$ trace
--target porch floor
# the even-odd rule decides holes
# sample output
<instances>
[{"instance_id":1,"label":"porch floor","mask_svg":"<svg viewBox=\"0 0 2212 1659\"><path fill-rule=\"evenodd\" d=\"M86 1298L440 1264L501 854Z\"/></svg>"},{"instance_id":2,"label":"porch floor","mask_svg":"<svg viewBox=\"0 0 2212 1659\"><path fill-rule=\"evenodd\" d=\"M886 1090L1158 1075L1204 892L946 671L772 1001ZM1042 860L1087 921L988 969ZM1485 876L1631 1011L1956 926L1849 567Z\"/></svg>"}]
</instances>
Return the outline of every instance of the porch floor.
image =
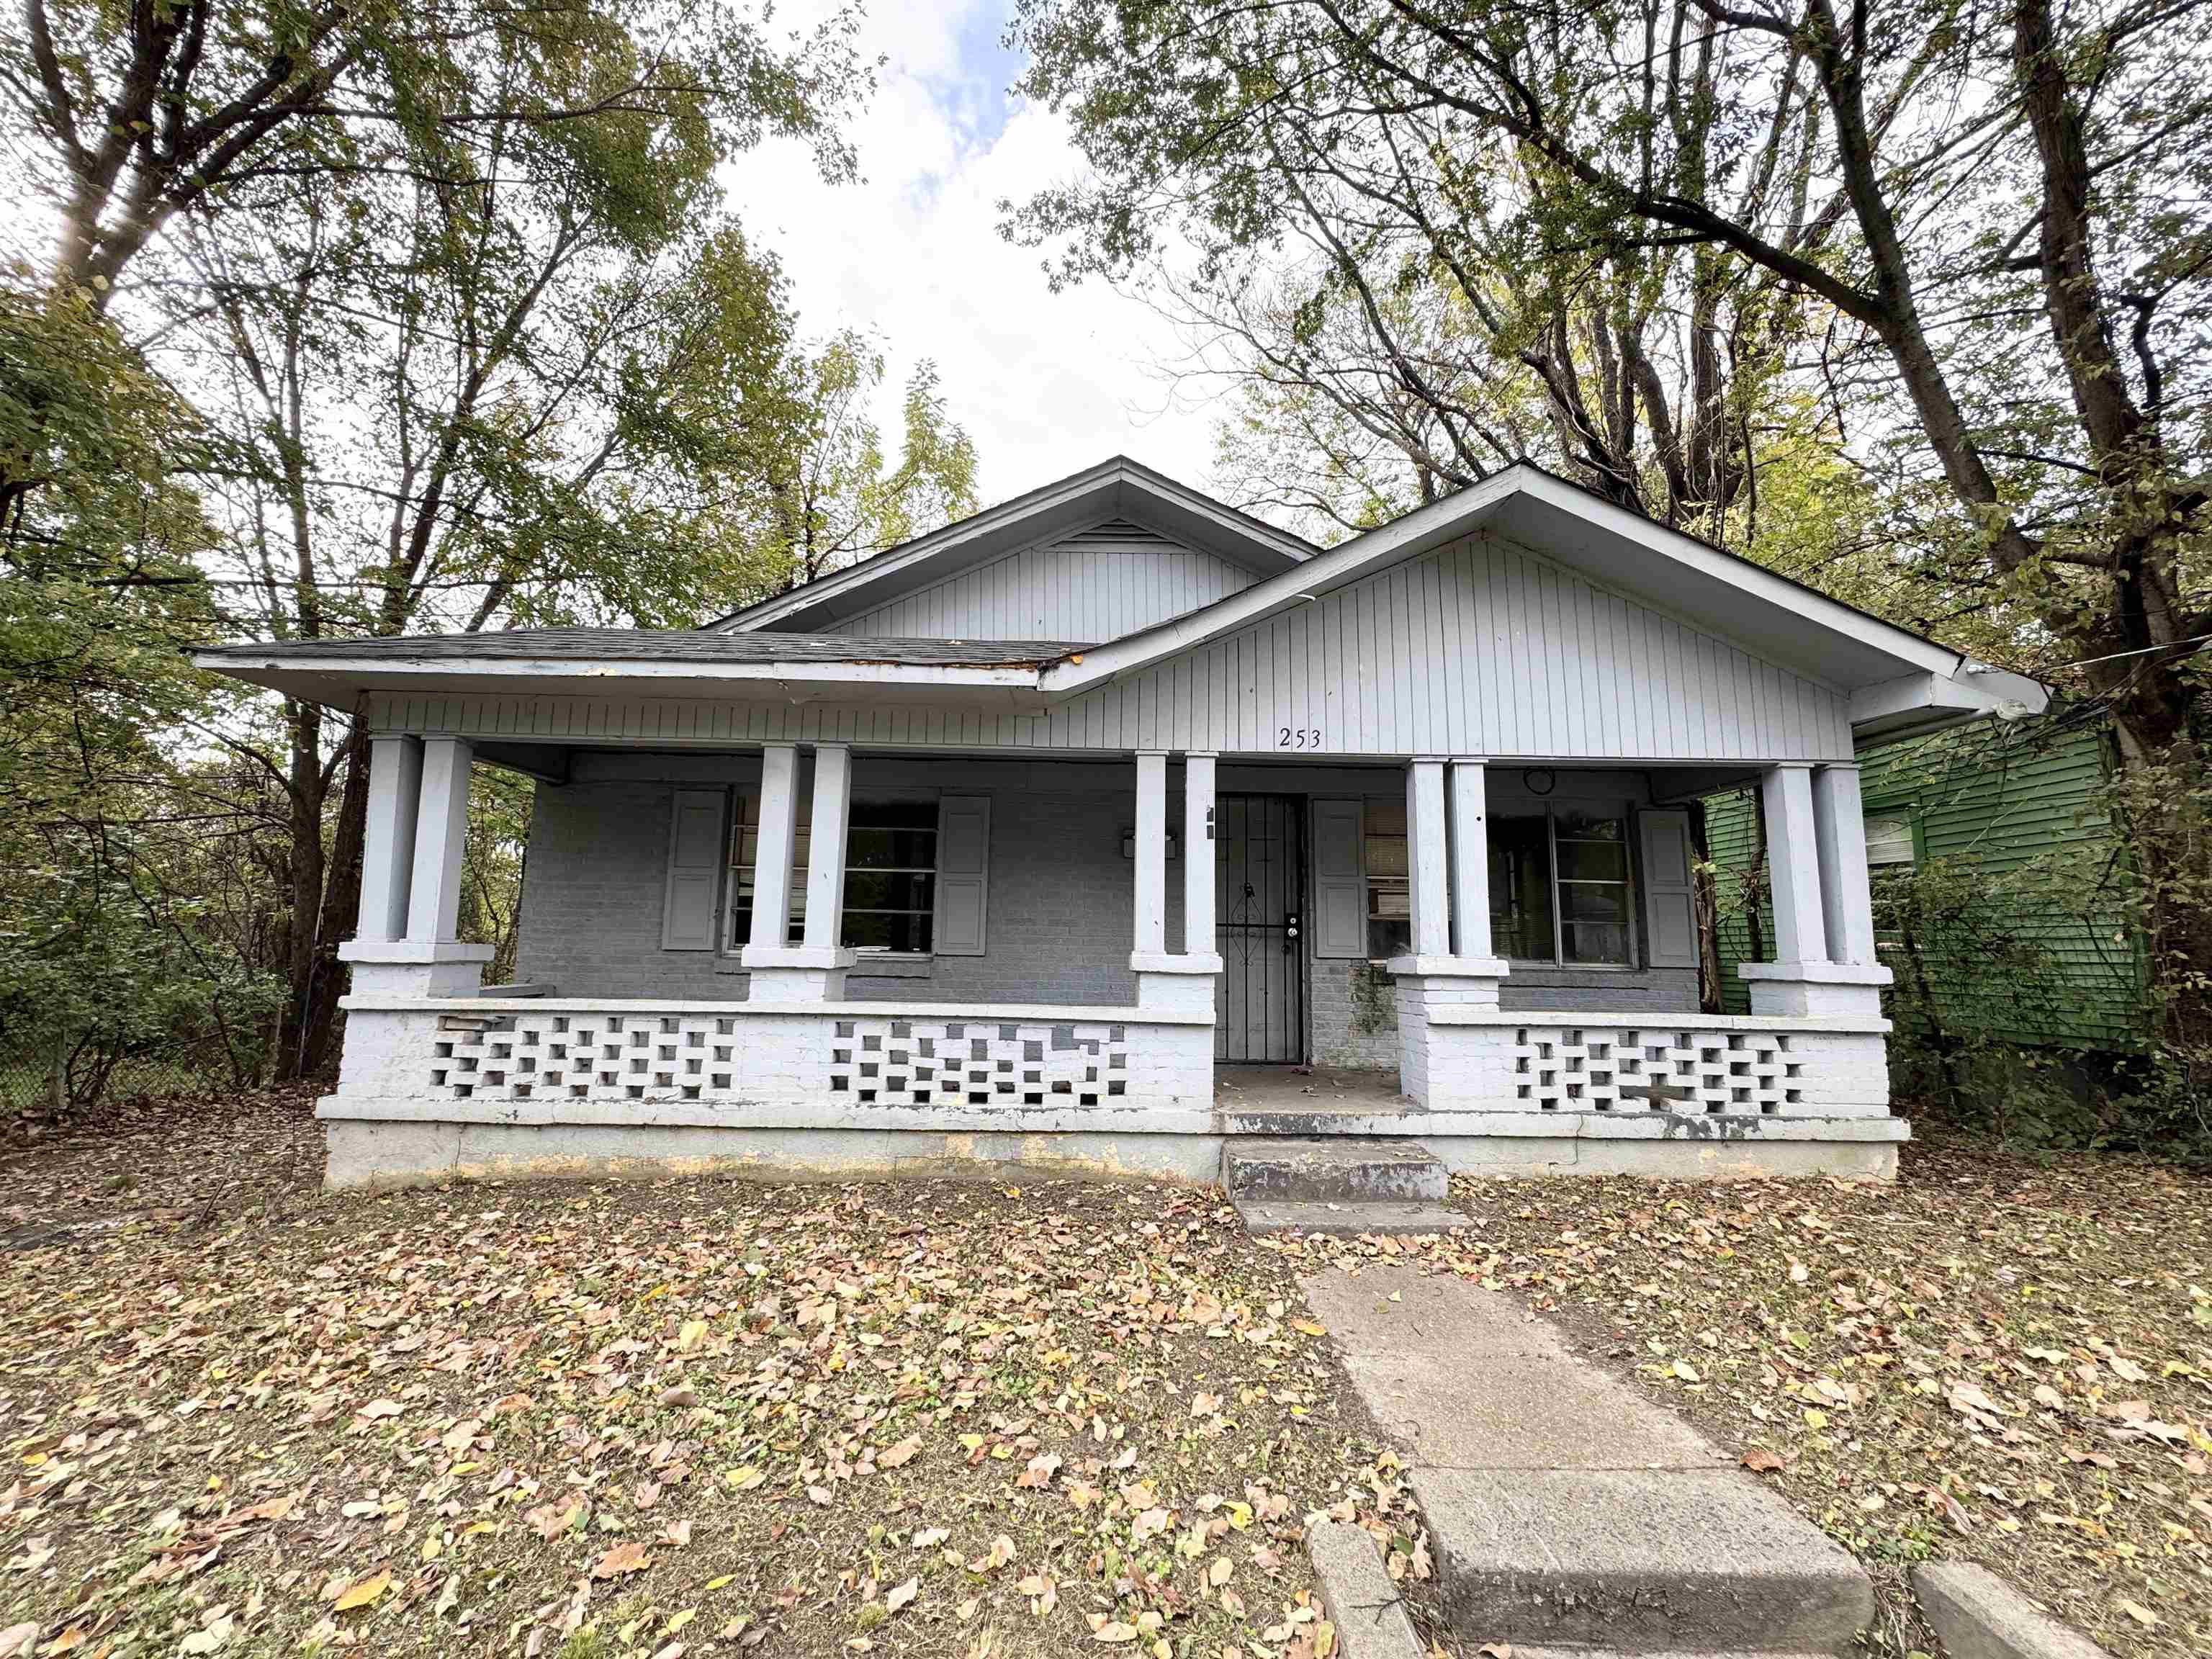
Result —
<instances>
[{"instance_id":1,"label":"porch floor","mask_svg":"<svg viewBox=\"0 0 2212 1659\"><path fill-rule=\"evenodd\" d=\"M1218 1066L1215 1072L1216 1108L1243 1113L1302 1111L1368 1114L1407 1110L1412 1103L1400 1093L1396 1072L1316 1066L1310 1072L1286 1066Z\"/></svg>"}]
</instances>

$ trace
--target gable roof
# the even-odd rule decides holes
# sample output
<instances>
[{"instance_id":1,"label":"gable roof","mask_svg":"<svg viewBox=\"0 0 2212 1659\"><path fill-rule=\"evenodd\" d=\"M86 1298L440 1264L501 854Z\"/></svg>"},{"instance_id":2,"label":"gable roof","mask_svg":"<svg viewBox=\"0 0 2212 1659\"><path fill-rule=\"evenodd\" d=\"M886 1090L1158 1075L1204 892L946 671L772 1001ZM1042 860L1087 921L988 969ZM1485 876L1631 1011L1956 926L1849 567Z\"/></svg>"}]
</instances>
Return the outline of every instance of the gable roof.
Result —
<instances>
[{"instance_id":1,"label":"gable roof","mask_svg":"<svg viewBox=\"0 0 2212 1659\"><path fill-rule=\"evenodd\" d=\"M555 629L389 640L349 640L217 647L195 653L200 666L337 707L363 690L599 691L617 678L650 681L655 695L732 696L746 681L773 684L779 697L887 693L929 702L988 697L1034 708L1065 702L1462 539L1491 537L1840 694L1858 739L1931 728L1980 714L2040 713L2048 691L2037 681L1981 663L1735 555L1618 507L1585 489L1525 462L1325 552L1279 533L1247 534L1243 515L1118 459L704 629ZM1046 525L1048 536L1123 516L1117 493L1127 484L1146 492L1147 521L1170 493L1194 514L1203 507L1224 541L1240 540L1245 558L1279 567L1244 590L1156 626L1103 643L872 638L772 630L778 623L816 627L884 597L860 578L881 560L902 560L901 580L937 581L962 561L981 562L974 541L994 538L999 551Z\"/></svg>"},{"instance_id":2,"label":"gable roof","mask_svg":"<svg viewBox=\"0 0 2212 1659\"><path fill-rule=\"evenodd\" d=\"M1118 456L714 621L708 627L739 633L765 629L819 629L906 593L1039 544L1108 526L1127 525L1222 558L1264 579L1296 567L1319 553L1315 545L1122 457Z\"/></svg>"},{"instance_id":3,"label":"gable roof","mask_svg":"<svg viewBox=\"0 0 2212 1659\"><path fill-rule=\"evenodd\" d=\"M1048 696L1073 696L1471 535L1495 534L1583 577L1850 696L1853 728L1861 735L2001 710L2039 713L2048 698L2041 683L1977 661L1722 549L1620 507L1581 486L1524 461L1214 604L1048 666L1039 682Z\"/></svg>"}]
</instances>

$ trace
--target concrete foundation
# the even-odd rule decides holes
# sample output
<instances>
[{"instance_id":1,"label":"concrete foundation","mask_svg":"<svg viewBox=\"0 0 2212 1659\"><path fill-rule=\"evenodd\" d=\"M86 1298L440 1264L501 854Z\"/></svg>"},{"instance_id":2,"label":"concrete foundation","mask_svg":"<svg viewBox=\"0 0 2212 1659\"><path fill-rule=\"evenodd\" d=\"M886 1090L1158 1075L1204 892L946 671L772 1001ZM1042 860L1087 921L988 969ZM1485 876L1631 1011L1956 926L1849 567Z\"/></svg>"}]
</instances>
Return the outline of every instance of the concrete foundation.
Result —
<instances>
[{"instance_id":1,"label":"concrete foundation","mask_svg":"<svg viewBox=\"0 0 2212 1659\"><path fill-rule=\"evenodd\" d=\"M454 1104L330 1097L320 1104L329 1146L325 1184L332 1189L394 1187L449 1178L647 1177L717 1171L781 1178L858 1179L920 1173L1000 1178L1012 1170L1210 1183L1218 1176L1224 1148L1237 1142L1231 1113L1164 1109L1115 1114L1125 1127L1079 1128L1080 1111L935 1112L779 1109L752 1123L731 1122L728 1113L673 1104L645 1104L623 1121L602 1108L576 1110L498 1109L458 1119ZM1621 1175L1684 1181L1824 1177L1865 1182L1893 1179L1905 1125L1894 1120L1774 1123L1765 1133L1723 1138L1662 1122L1495 1115L1402 1114L1371 1120L1349 1115L1330 1127L1347 1135L1387 1133L1419 1144L1453 1172L1498 1176Z\"/></svg>"},{"instance_id":2,"label":"concrete foundation","mask_svg":"<svg viewBox=\"0 0 2212 1659\"><path fill-rule=\"evenodd\" d=\"M332 1189L383 1189L449 1180L652 1178L708 1173L771 1179L848 1180L921 1176L1002 1179L1018 1174L1210 1182L1218 1170L1222 1142L1215 1136L1169 1134L714 1127L431 1123L347 1119L327 1121L326 1187Z\"/></svg>"}]
</instances>

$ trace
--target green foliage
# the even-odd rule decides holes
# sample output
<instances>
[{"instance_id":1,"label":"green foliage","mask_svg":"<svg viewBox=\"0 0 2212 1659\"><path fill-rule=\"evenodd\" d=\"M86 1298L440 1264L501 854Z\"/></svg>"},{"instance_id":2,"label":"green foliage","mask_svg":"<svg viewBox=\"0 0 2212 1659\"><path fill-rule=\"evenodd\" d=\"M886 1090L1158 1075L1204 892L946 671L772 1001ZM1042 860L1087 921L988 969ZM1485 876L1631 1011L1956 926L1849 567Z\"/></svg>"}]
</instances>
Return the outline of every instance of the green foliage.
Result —
<instances>
[{"instance_id":1,"label":"green foliage","mask_svg":"<svg viewBox=\"0 0 2212 1659\"><path fill-rule=\"evenodd\" d=\"M947 412L933 362L922 361L908 381L902 404L904 434L897 464L890 466L870 406L887 373L883 351L858 333L846 330L817 349L793 354L790 376L805 413L795 444L770 465L767 495L751 541L762 568L777 572L779 587L811 580L975 509L975 453L972 441Z\"/></svg>"}]
</instances>

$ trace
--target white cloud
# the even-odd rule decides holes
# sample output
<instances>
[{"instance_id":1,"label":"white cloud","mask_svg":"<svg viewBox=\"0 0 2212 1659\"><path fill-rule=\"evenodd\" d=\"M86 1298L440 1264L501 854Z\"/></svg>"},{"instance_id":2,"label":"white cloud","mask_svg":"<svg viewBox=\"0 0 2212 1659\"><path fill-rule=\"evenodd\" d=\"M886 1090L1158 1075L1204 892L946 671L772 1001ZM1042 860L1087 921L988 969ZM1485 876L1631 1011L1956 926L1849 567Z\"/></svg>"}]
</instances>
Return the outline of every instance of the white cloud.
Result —
<instances>
[{"instance_id":1,"label":"white cloud","mask_svg":"<svg viewBox=\"0 0 2212 1659\"><path fill-rule=\"evenodd\" d=\"M978 443L983 500L1001 500L1121 452L1174 477L1202 486L1210 470L1212 409L1174 393L1154 367L1180 355L1174 330L1139 301L1092 283L1056 295L1049 291L1038 252L1011 245L999 234L999 202L1077 175L1081 164L1059 117L1004 95L1020 65L997 47L1003 12L996 0L973 0L964 8L893 3L864 28L863 51L884 56L876 94L852 126L864 180L835 189L820 184L800 146L775 143L732 164L725 179L751 235L779 253L791 278L803 328L811 336L852 325L878 335L892 357L883 413L887 439L895 439L898 387L918 359L934 358L951 409Z\"/></svg>"}]
</instances>

